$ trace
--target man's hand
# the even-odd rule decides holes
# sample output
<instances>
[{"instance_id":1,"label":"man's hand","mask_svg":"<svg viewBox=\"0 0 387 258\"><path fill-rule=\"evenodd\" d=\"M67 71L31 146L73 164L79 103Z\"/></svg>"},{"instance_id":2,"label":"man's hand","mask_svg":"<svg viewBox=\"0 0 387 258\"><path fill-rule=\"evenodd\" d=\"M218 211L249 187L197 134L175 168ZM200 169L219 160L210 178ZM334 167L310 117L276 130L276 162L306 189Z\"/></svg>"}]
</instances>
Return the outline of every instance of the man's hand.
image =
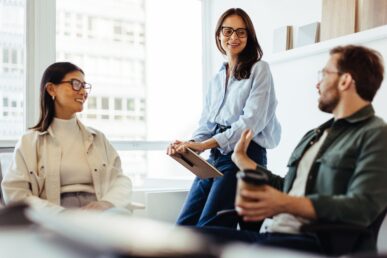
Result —
<instances>
[{"instance_id":1,"label":"man's hand","mask_svg":"<svg viewBox=\"0 0 387 258\"><path fill-rule=\"evenodd\" d=\"M257 165L256 163L247 156L247 150L250 143L253 137L253 133L250 129L246 129L242 134L234 149L234 151L231 157L233 162L237 165L240 170L251 169L255 169Z\"/></svg>"},{"instance_id":2,"label":"man's hand","mask_svg":"<svg viewBox=\"0 0 387 258\"><path fill-rule=\"evenodd\" d=\"M80 209L89 210L94 210L103 211L114 207L115 206L111 203L107 201L93 201L95 202L91 202L85 206L84 206Z\"/></svg>"},{"instance_id":3,"label":"man's hand","mask_svg":"<svg viewBox=\"0 0 387 258\"><path fill-rule=\"evenodd\" d=\"M236 198L236 202L235 204L238 214L242 216L245 221L259 221L276 215L280 213L287 213L307 219L313 220L317 218L316 212L310 199L306 197L302 197L292 196L282 192L268 185L264 185L254 190L241 189L239 194L241 198Z\"/></svg>"},{"instance_id":4,"label":"man's hand","mask_svg":"<svg viewBox=\"0 0 387 258\"><path fill-rule=\"evenodd\" d=\"M242 216L245 221L259 221L264 219L270 217L286 211L286 206L289 202L289 195L283 193L268 185L264 185L253 190L245 189L241 189L239 196L241 198L236 198L236 202L235 204L238 214Z\"/></svg>"}]
</instances>

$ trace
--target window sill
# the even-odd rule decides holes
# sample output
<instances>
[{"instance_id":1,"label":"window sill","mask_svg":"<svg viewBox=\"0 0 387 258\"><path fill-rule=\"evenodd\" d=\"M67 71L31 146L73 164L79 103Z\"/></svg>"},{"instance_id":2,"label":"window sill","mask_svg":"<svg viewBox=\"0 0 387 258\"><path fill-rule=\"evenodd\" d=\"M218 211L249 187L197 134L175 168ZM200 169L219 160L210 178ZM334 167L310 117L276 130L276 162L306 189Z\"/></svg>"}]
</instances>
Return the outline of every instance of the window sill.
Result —
<instances>
[{"instance_id":1,"label":"window sill","mask_svg":"<svg viewBox=\"0 0 387 258\"><path fill-rule=\"evenodd\" d=\"M142 192L178 192L187 191L190 189L193 179L176 179L154 178L148 178L146 179L145 179L144 183L138 186L134 186L133 188L133 192L135 193Z\"/></svg>"}]
</instances>

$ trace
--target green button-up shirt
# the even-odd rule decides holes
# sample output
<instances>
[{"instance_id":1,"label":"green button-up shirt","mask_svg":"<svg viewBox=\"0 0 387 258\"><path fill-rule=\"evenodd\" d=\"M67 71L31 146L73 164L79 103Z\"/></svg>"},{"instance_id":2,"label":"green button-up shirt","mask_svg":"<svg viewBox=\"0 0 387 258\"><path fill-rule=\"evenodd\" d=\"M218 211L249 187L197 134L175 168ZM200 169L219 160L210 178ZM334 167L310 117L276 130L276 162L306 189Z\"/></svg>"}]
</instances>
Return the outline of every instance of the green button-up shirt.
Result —
<instances>
[{"instance_id":1,"label":"green button-up shirt","mask_svg":"<svg viewBox=\"0 0 387 258\"><path fill-rule=\"evenodd\" d=\"M296 177L298 164L306 151L322 134L326 129L330 128L329 134L318 152L310 170L306 185L305 194L312 202L319 220L334 222L351 223L368 227L387 206L387 127L383 120L375 116L373 106L369 105L346 118L336 120L332 119L315 129L308 132L302 139L293 152L288 163L288 174L283 178L270 173L269 177L271 185L288 193Z\"/></svg>"}]
</instances>

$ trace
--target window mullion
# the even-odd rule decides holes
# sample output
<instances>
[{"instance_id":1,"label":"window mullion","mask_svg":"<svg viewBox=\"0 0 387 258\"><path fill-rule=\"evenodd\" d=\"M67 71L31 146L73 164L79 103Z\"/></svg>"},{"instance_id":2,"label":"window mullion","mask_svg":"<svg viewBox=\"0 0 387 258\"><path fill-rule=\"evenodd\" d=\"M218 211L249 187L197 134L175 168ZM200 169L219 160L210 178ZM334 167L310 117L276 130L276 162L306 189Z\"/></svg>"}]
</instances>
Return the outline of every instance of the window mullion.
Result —
<instances>
[{"instance_id":1,"label":"window mullion","mask_svg":"<svg viewBox=\"0 0 387 258\"><path fill-rule=\"evenodd\" d=\"M33 126L37 121L39 117L39 97L40 80L43 72L46 67L55 61L56 31L56 1L28 0L27 4L26 42L26 83L24 112L25 116L25 128Z\"/></svg>"}]
</instances>

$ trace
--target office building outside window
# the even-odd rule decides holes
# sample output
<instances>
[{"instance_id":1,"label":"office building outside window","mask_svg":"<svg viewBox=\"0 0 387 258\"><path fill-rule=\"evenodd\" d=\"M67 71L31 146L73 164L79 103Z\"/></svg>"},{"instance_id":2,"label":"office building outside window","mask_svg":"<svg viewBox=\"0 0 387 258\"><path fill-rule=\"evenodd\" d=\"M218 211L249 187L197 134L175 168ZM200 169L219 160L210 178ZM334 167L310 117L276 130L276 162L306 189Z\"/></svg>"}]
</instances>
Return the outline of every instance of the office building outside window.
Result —
<instances>
[{"instance_id":1,"label":"office building outside window","mask_svg":"<svg viewBox=\"0 0 387 258\"><path fill-rule=\"evenodd\" d=\"M25 102L24 97L25 73L26 69L25 67L26 35L25 30L26 4L25 0L0 0L0 140L16 140L24 131L24 106Z\"/></svg>"},{"instance_id":2,"label":"office building outside window","mask_svg":"<svg viewBox=\"0 0 387 258\"><path fill-rule=\"evenodd\" d=\"M196 126L202 104L201 19L201 0L195 0L67 0L57 0L56 25L56 61L70 61L80 66L86 73L85 80L93 85L91 93L83 111L79 116L84 123L104 132L110 140L129 141L170 141L176 138L188 139ZM120 151L125 173L140 180L145 177L186 177L190 174L175 168L179 165L166 156L164 151L136 151ZM174 12L178 8L179 12Z\"/></svg>"}]
</instances>

